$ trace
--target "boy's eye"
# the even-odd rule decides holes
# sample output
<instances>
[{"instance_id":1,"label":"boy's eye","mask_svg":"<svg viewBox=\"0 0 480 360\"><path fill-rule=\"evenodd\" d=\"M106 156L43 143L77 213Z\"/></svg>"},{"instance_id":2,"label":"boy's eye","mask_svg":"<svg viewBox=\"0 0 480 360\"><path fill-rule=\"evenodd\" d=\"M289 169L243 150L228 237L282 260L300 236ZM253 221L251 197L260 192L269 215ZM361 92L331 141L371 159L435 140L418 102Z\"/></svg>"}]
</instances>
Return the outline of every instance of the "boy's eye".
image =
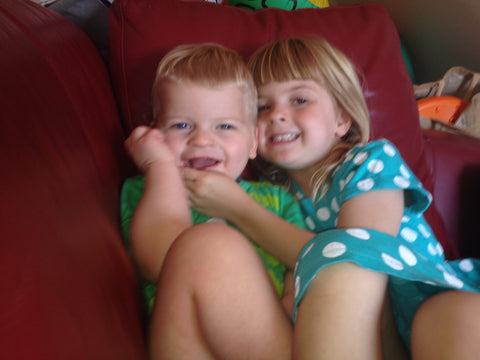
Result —
<instances>
[{"instance_id":1,"label":"boy's eye","mask_svg":"<svg viewBox=\"0 0 480 360\"><path fill-rule=\"evenodd\" d=\"M224 124L219 125L219 128L223 130L228 130L233 129L233 125L226 123Z\"/></svg>"},{"instance_id":2,"label":"boy's eye","mask_svg":"<svg viewBox=\"0 0 480 360\"><path fill-rule=\"evenodd\" d=\"M186 129L190 128L190 125L189 124L184 122L179 122L181 123L176 123L172 125L172 128L179 129Z\"/></svg>"}]
</instances>

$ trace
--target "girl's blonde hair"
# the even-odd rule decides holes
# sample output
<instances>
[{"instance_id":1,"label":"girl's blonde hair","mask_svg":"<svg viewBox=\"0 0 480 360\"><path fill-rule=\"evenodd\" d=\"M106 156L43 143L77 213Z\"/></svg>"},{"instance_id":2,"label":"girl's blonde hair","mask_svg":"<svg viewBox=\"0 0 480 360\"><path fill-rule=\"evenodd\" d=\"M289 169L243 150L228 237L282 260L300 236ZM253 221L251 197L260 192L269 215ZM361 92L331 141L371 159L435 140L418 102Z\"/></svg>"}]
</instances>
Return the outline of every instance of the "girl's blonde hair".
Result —
<instances>
[{"instance_id":1,"label":"girl's blonde hair","mask_svg":"<svg viewBox=\"0 0 480 360\"><path fill-rule=\"evenodd\" d=\"M228 85L238 86L244 93L248 116L256 123L257 109L257 91L253 81L251 73L246 63L240 55L233 50L216 43L202 43L200 44L191 44L179 45L166 54L162 59L158 65L152 91L153 105L153 116L155 123L162 107L159 95L163 84L168 81L179 83L186 81L190 81L196 84L212 88L217 88Z\"/></svg>"},{"instance_id":2,"label":"girl's blonde hair","mask_svg":"<svg viewBox=\"0 0 480 360\"><path fill-rule=\"evenodd\" d=\"M338 110L343 112L344 116L352 122L349 130L337 145L333 147L329 153L319 166L311 180L313 198L315 198L324 184L328 184L331 172L342 160L347 152L356 145L367 141L369 137L369 114L362 90L355 68L345 54L320 37L305 37L301 38L280 40L259 49L253 54L248 63L252 71L255 84L260 86L273 82L280 82L294 80L314 80L327 90ZM288 179L283 171L270 164L266 176L271 180L289 186ZM265 169L265 164L260 165Z\"/></svg>"}]
</instances>

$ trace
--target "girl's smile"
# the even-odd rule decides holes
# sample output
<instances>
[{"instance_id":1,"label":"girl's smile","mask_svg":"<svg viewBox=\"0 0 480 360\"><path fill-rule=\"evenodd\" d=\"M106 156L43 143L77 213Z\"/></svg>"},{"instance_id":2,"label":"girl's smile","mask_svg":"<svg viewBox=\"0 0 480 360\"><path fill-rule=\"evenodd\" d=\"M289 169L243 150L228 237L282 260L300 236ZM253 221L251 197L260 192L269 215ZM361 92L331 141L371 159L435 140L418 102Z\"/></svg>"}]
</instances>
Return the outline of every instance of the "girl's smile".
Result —
<instances>
[{"instance_id":1,"label":"girl's smile","mask_svg":"<svg viewBox=\"0 0 480 360\"><path fill-rule=\"evenodd\" d=\"M327 155L330 150L348 130L351 122L343 117L343 113L338 108L325 88L315 81L311 80L293 80L282 82L272 82L259 88L259 107L258 118L259 140L259 154L267 160L289 171L304 170L314 167Z\"/></svg>"}]
</instances>

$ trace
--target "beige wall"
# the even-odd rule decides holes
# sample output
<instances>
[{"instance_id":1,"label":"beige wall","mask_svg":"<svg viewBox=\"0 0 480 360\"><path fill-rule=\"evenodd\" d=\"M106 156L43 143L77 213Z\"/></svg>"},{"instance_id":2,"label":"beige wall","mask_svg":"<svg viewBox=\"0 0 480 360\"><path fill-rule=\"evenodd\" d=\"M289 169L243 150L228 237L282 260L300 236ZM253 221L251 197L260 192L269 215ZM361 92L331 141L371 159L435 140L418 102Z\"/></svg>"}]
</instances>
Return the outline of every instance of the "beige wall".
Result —
<instances>
[{"instance_id":1,"label":"beige wall","mask_svg":"<svg viewBox=\"0 0 480 360\"><path fill-rule=\"evenodd\" d=\"M445 71L452 66L459 65L480 72L480 0L362 0L330 0L330 5L346 5L369 2L374 3L380 3L384 5L395 23L405 46L410 56L416 77L416 83L430 81L440 78Z\"/></svg>"}]
</instances>

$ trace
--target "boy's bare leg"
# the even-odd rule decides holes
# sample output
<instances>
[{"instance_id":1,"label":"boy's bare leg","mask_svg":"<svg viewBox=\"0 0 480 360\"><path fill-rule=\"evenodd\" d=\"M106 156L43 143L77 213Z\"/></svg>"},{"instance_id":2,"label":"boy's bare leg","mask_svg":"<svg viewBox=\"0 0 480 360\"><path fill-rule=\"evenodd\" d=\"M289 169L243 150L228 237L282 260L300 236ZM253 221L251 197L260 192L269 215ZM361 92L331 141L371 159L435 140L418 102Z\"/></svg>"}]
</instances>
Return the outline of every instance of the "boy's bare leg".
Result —
<instances>
[{"instance_id":1,"label":"boy's bare leg","mask_svg":"<svg viewBox=\"0 0 480 360\"><path fill-rule=\"evenodd\" d=\"M383 305L388 279L386 275L364 269L352 263L345 262L331 265L321 270L312 281L299 306L295 325L294 338L293 359L326 359L373 360L382 358L381 334L380 334Z\"/></svg>"},{"instance_id":2,"label":"boy's bare leg","mask_svg":"<svg viewBox=\"0 0 480 360\"><path fill-rule=\"evenodd\" d=\"M151 359L173 360L184 359L291 359L292 327L275 292L262 262L249 242L237 231L225 225L216 223L207 223L192 227L181 235L174 243L168 253L162 269L149 334L149 344Z\"/></svg>"},{"instance_id":3,"label":"boy's bare leg","mask_svg":"<svg viewBox=\"0 0 480 360\"><path fill-rule=\"evenodd\" d=\"M412 359L433 359L437 360L450 359L459 359L466 360L479 358L480 350L480 294L458 291L450 291L438 294L427 300L419 309L415 315L412 326L411 339Z\"/></svg>"}]
</instances>

